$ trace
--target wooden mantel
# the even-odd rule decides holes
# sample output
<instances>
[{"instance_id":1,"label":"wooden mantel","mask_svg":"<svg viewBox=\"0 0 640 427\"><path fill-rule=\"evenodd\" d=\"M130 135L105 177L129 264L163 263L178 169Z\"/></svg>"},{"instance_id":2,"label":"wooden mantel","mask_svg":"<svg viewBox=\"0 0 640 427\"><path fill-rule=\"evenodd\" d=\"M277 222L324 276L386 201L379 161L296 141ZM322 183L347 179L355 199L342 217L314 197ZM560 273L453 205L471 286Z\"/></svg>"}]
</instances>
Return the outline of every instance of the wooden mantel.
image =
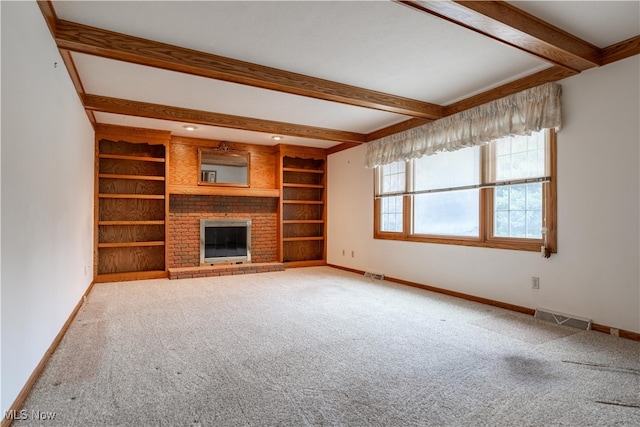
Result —
<instances>
[{"instance_id":1,"label":"wooden mantel","mask_svg":"<svg viewBox=\"0 0 640 427\"><path fill-rule=\"evenodd\" d=\"M210 187L186 185L173 185L169 184L169 194L196 195L221 196L254 197L268 197L279 198L279 189L273 189L248 188L236 187Z\"/></svg>"},{"instance_id":2,"label":"wooden mantel","mask_svg":"<svg viewBox=\"0 0 640 427\"><path fill-rule=\"evenodd\" d=\"M268 197L279 198L280 192L277 182L276 162L277 157L275 147L241 143L227 142L226 144L231 150L251 152L250 177L251 187L209 186L198 185L200 170L198 155L198 148L216 148L222 142L213 140L173 136L170 142L168 189L169 194L227 196L254 197Z\"/></svg>"}]
</instances>

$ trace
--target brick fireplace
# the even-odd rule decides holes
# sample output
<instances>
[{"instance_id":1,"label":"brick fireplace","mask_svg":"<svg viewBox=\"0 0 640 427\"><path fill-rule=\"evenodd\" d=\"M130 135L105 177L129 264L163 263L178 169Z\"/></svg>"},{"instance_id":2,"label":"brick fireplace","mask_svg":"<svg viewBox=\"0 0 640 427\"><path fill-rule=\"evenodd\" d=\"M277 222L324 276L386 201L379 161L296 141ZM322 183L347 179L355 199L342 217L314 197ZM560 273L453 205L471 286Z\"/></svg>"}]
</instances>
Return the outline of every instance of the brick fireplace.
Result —
<instances>
[{"instance_id":1,"label":"brick fireplace","mask_svg":"<svg viewBox=\"0 0 640 427\"><path fill-rule=\"evenodd\" d=\"M277 209L278 199L271 197L246 197L224 196L186 195L170 195L170 202L168 224L169 235L167 236L168 248L167 267L172 268L198 267L200 263L200 219L229 218L251 218L252 248L252 263L270 263L277 262Z\"/></svg>"}]
</instances>

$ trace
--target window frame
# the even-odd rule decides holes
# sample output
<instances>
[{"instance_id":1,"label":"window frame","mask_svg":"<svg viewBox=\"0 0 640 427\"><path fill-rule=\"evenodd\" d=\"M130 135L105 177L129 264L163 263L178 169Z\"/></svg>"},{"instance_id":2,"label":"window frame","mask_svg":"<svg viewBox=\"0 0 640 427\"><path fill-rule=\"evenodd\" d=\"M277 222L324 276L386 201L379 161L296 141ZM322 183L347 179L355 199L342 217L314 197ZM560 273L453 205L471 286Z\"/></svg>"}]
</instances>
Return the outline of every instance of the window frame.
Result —
<instances>
[{"instance_id":1,"label":"window frame","mask_svg":"<svg viewBox=\"0 0 640 427\"><path fill-rule=\"evenodd\" d=\"M380 231L382 210L381 209L380 184L379 168L376 168L374 175L374 239L407 241L440 244L446 244L539 252L544 244L548 253L557 253L557 167L556 132L552 129L546 131L546 137L548 141L548 174L550 179L542 184L542 204L543 226L546 230L546 242L544 237L539 239L493 236L494 218L493 206L494 202L494 187L480 187L479 192L479 234L477 238L464 236L413 234L413 206L414 194L403 194L403 230L399 232ZM413 175L413 161L406 161L406 169L405 193L409 192L411 185L410 181ZM487 146L481 146L481 159L482 169L486 166ZM487 172L483 169L481 173L485 176Z\"/></svg>"}]
</instances>

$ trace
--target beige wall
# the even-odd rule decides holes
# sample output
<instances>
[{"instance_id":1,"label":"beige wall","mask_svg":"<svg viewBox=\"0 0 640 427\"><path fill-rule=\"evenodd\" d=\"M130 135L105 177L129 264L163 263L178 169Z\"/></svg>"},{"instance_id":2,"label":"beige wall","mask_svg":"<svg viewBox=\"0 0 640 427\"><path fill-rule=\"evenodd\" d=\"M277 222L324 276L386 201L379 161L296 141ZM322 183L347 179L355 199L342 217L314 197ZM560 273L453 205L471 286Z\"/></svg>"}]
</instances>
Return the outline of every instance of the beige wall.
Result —
<instances>
[{"instance_id":1,"label":"beige wall","mask_svg":"<svg viewBox=\"0 0 640 427\"><path fill-rule=\"evenodd\" d=\"M640 57L636 56L562 81L564 125L558 136L558 253L545 260L538 253L446 245L373 240L372 171L363 168L365 147L358 147L328 156L328 263L361 270L377 272L393 277L532 308L540 307L593 319L595 323L640 333L640 174ZM531 276L540 277L540 290L531 290Z\"/></svg>"},{"instance_id":2,"label":"beige wall","mask_svg":"<svg viewBox=\"0 0 640 427\"><path fill-rule=\"evenodd\" d=\"M93 132L36 2L2 2L1 4L2 102L1 227L2 231L1 252L1 329L1 409L3 414L13 402L92 280L93 226Z\"/></svg>"}]
</instances>

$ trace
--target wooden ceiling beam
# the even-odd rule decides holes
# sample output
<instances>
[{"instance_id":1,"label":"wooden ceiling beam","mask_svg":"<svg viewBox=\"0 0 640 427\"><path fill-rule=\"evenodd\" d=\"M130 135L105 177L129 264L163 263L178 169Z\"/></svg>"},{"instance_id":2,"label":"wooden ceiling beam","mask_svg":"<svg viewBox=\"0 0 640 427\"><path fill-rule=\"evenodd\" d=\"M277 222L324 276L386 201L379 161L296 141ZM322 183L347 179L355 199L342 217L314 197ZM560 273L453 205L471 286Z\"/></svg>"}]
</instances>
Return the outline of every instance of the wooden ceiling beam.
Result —
<instances>
[{"instance_id":1,"label":"wooden ceiling beam","mask_svg":"<svg viewBox=\"0 0 640 427\"><path fill-rule=\"evenodd\" d=\"M368 134L366 137L368 142L375 140L407 130L420 126L427 123L432 120L413 118L378 130Z\"/></svg>"},{"instance_id":2,"label":"wooden ceiling beam","mask_svg":"<svg viewBox=\"0 0 640 427\"><path fill-rule=\"evenodd\" d=\"M67 51L60 49L58 49L64 63L78 95L81 100L85 93L81 80L71 54ZM38 0L37 3L46 22L52 36L55 40L56 27L58 19L52 3L50 0ZM95 117L92 112L85 110L89 120L95 128L96 122Z\"/></svg>"},{"instance_id":3,"label":"wooden ceiling beam","mask_svg":"<svg viewBox=\"0 0 640 427\"><path fill-rule=\"evenodd\" d=\"M366 135L358 133L266 120L257 119L190 109L108 97L90 94L86 94L83 98L83 103L86 110L91 111L117 114L204 125L291 136L340 142L360 144L366 142Z\"/></svg>"},{"instance_id":4,"label":"wooden ceiling beam","mask_svg":"<svg viewBox=\"0 0 640 427\"><path fill-rule=\"evenodd\" d=\"M55 36L56 26L58 19L53 5L51 0L38 0L37 3L52 35Z\"/></svg>"},{"instance_id":5,"label":"wooden ceiling beam","mask_svg":"<svg viewBox=\"0 0 640 427\"><path fill-rule=\"evenodd\" d=\"M601 65L601 50L597 47L534 16L527 13L504 1L413 1L397 0L398 2L417 10L436 16L507 44L559 66L576 71L581 71Z\"/></svg>"},{"instance_id":6,"label":"wooden ceiling beam","mask_svg":"<svg viewBox=\"0 0 640 427\"><path fill-rule=\"evenodd\" d=\"M478 106L534 87L549 82L553 82L578 74L578 72L557 66L554 66L547 69L491 89L482 93L470 97L450 105L446 107L446 116L458 113Z\"/></svg>"},{"instance_id":7,"label":"wooden ceiling beam","mask_svg":"<svg viewBox=\"0 0 640 427\"><path fill-rule=\"evenodd\" d=\"M179 72L303 96L416 117L432 119L442 117L443 107L434 104L339 83L273 68L136 37L58 19L55 26L55 39L59 48L77 52Z\"/></svg>"},{"instance_id":8,"label":"wooden ceiling beam","mask_svg":"<svg viewBox=\"0 0 640 427\"><path fill-rule=\"evenodd\" d=\"M445 117L470 109L475 107L519 92L548 82L554 82L579 73L559 66L554 66L542 71L489 90L445 107ZM413 118L402 122L379 130L366 135L367 142L372 141L407 130L423 125L431 121Z\"/></svg>"},{"instance_id":9,"label":"wooden ceiling beam","mask_svg":"<svg viewBox=\"0 0 640 427\"><path fill-rule=\"evenodd\" d=\"M59 49L59 51L64 62L70 77L78 95L81 100L82 101L86 93L71 54L70 52L65 50ZM95 116L92 111L84 109L87 115L94 128L97 123Z\"/></svg>"},{"instance_id":10,"label":"wooden ceiling beam","mask_svg":"<svg viewBox=\"0 0 640 427\"><path fill-rule=\"evenodd\" d=\"M362 144L348 143L342 143L335 146L326 149L326 154L329 155L355 147Z\"/></svg>"},{"instance_id":11,"label":"wooden ceiling beam","mask_svg":"<svg viewBox=\"0 0 640 427\"><path fill-rule=\"evenodd\" d=\"M640 35L635 37L628 39L607 47L602 50L602 65L606 65L626 58L640 54Z\"/></svg>"}]
</instances>

